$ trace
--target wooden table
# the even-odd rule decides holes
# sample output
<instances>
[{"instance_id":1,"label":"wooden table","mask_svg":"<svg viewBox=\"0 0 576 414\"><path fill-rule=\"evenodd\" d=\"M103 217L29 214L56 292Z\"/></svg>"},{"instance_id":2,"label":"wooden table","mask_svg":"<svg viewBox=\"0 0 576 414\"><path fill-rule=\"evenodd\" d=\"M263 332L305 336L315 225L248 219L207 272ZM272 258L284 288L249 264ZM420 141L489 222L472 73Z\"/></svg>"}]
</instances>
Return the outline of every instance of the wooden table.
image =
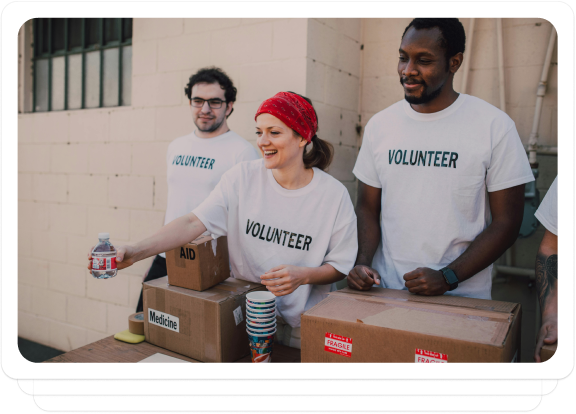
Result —
<instances>
[{"instance_id":1,"label":"wooden table","mask_svg":"<svg viewBox=\"0 0 576 414\"><path fill-rule=\"evenodd\" d=\"M130 362L138 362L154 354L158 353L196 363L201 362L182 355L154 345L144 341L138 344L131 344L116 340L112 335L99 341L95 342L45 361L47 363L63 363L70 362L75 363L100 362L107 363ZM300 363L300 350L276 344L275 343L272 356L272 362L276 363L285 362ZM251 358L248 354L247 356L235 362L251 362Z\"/></svg>"}]
</instances>

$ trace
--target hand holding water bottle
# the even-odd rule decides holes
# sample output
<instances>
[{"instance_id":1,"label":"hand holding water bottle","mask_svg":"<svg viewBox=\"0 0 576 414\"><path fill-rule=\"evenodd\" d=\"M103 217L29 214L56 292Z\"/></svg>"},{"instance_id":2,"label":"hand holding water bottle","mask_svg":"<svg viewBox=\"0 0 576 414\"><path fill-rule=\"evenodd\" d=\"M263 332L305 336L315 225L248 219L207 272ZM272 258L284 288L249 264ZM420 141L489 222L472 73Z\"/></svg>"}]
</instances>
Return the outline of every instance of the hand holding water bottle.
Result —
<instances>
[{"instance_id":1,"label":"hand holding water bottle","mask_svg":"<svg viewBox=\"0 0 576 414\"><path fill-rule=\"evenodd\" d=\"M89 261L88 268L92 273L93 277L100 279L108 279L116 276L118 270L128 267L134 263L132 259L133 253L130 246L122 246L115 248L109 241L109 233L98 233L99 243L90 249L88 256Z\"/></svg>"}]
</instances>

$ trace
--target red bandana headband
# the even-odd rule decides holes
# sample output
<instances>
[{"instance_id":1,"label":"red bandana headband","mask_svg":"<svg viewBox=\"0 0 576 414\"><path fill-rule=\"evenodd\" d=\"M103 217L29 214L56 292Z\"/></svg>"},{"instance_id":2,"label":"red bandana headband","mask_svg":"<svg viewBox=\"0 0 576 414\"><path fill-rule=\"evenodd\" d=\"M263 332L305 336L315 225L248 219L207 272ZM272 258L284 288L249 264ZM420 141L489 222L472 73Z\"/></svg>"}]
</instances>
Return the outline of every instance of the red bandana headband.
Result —
<instances>
[{"instance_id":1,"label":"red bandana headband","mask_svg":"<svg viewBox=\"0 0 576 414\"><path fill-rule=\"evenodd\" d=\"M268 113L279 119L310 143L318 128L318 122L313 107L303 98L293 93L285 92L280 92L271 98L264 101L258 109L255 116L255 120L261 113Z\"/></svg>"}]
</instances>

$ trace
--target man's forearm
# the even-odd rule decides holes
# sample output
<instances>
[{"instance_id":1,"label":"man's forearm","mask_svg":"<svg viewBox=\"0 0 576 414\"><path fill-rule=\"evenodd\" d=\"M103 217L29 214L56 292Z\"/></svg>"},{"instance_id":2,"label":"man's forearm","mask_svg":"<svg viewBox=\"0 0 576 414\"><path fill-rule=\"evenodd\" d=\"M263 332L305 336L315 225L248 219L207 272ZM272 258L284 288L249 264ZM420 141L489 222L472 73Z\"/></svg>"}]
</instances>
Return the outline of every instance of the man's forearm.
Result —
<instances>
[{"instance_id":1,"label":"man's forearm","mask_svg":"<svg viewBox=\"0 0 576 414\"><path fill-rule=\"evenodd\" d=\"M358 209L357 213L358 219L358 253L355 265L360 265L371 266L373 258L381 238L381 230L379 220L379 215L363 209Z\"/></svg>"},{"instance_id":2,"label":"man's forearm","mask_svg":"<svg viewBox=\"0 0 576 414\"><path fill-rule=\"evenodd\" d=\"M134 257L134 261L138 261L151 256L174 249L187 243L195 239L203 233L206 229L203 223L193 214L189 213L174 220L164 226L152 236L142 241L138 242L133 246L135 251Z\"/></svg>"},{"instance_id":3,"label":"man's forearm","mask_svg":"<svg viewBox=\"0 0 576 414\"><path fill-rule=\"evenodd\" d=\"M515 224L492 222L469 246L458 258L451 263L448 267L454 271L460 282L468 279L486 268L497 260L516 240L518 233Z\"/></svg>"}]
</instances>

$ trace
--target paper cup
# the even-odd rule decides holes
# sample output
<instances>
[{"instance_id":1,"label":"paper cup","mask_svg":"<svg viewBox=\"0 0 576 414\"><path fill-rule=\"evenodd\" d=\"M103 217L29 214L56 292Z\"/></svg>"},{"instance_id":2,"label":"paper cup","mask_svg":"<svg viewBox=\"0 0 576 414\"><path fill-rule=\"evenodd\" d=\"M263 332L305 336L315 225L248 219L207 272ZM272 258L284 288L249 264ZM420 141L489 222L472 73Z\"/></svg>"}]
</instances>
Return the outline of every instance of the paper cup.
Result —
<instances>
[{"instance_id":1,"label":"paper cup","mask_svg":"<svg viewBox=\"0 0 576 414\"><path fill-rule=\"evenodd\" d=\"M252 362L258 363L263 362L271 362L271 356L273 349L274 339L274 335L258 334L252 334L248 332L249 343L250 345Z\"/></svg>"},{"instance_id":2,"label":"paper cup","mask_svg":"<svg viewBox=\"0 0 576 414\"><path fill-rule=\"evenodd\" d=\"M261 318L266 319L271 317L275 315L276 313L276 309L275 307L267 310L254 310L247 306L246 311L249 316L257 318Z\"/></svg>"},{"instance_id":3,"label":"paper cup","mask_svg":"<svg viewBox=\"0 0 576 414\"><path fill-rule=\"evenodd\" d=\"M247 311L246 318L246 319L254 322L268 322L276 319L276 315L274 311L274 313L267 314L261 315L263 314L251 314Z\"/></svg>"},{"instance_id":4,"label":"paper cup","mask_svg":"<svg viewBox=\"0 0 576 414\"><path fill-rule=\"evenodd\" d=\"M276 331L276 324L272 326L264 329L252 329L249 327L247 327L247 331L249 335L274 335Z\"/></svg>"},{"instance_id":5,"label":"paper cup","mask_svg":"<svg viewBox=\"0 0 576 414\"><path fill-rule=\"evenodd\" d=\"M251 348L251 358L253 363L267 363L271 362L271 357L273 349L273 345L267 348L263 348L253 347L251 343L250 350Z\"/></svg>"},{"instance_id":6,"label":"paper cup","mask_svg":"<svg viewBox=\"0 0 576 414\"><path fill-rule=\"evenodd\" d=\"M276 324L276 318L274 317L267 320L254 320L250 318L247 318L247 324L254 327L259 328L270 326Z\"/></svg>"},{"instance_id":7,"label":"paper cup","mask_svg":"<svg viewBox=\"0 0 576 414\"><path fill-rule=\"evenodd\" d=\"M272 319L276 317L276 312L264 313L253 313L247 312L246 315L247 319L260 322L264 320L267 320Z\"/></svg>"},{"instance_id":8,"label":"paper cup","mask_svg":"<svg viewBox=\"0 0 576 414\"><path fill-rule=\"evenodd\" d=\"M247 324L247 330L251 330L250 331L258 334L261 333L275 333L271 331L274 331L276 328L276 323L273 324L268 326L261 327L263 326L257 327L259 326L252 326Z\"/></svg>"},{"instance_id":9,"label":"paper cup","mask_svg":"<svg viewBox=\"0 0 576 414\"><path fill-rule=\"evenodd\" d=\"M247 309L249 309L252 311L265 311L277 308L275 303L260 305L252 304L248 302L246 303Z\"/></svg>"},{"instance_id":10,"label":"paper cup","mask_svg":"<svg viewBox=\"0 0 576 414\"><path fill-rule=\"evenodd\" d=\"M247 303L255 305L262 305L271 304L275 303L276 297L273 293L266 291L258 291L254 292L251 292L246 295L246 299Z\"/></svg>"}]
</instances>

